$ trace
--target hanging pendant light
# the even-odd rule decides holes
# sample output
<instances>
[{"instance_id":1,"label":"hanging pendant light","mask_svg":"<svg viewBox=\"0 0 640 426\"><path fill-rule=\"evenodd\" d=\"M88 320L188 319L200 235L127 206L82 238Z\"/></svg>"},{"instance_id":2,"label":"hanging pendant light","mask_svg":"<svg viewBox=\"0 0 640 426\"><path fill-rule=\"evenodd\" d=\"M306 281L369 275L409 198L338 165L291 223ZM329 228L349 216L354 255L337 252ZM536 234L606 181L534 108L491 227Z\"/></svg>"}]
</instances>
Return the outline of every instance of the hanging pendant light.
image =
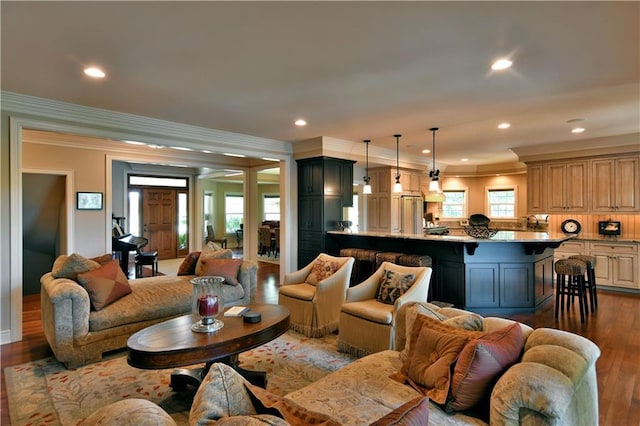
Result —
<instances>
[{"instance_id":1,"label":"hanging pendant light","mask_svg":"<svg viewBox=\"0 0 640 426\"><path fill-rule=\"evenodd\" d=\"M393 190L394 193L398 193L402 192L402 186L400 182L399 163L399 138L403 135L399 134L395 134L394 136L396 139L396 146L397 156L396 171L395 182Z\"/></svg>"},{"instance_id":2,"label":"hanging pendant light","mask_svg":"<svg viewBox=\"0 0 640 426\"><path fill-rule=\"evenodd\" d=\"M364 140L363 142L365 143L366 149L366 158L365 175L363 179L365 183L364 187L363 188L363 194L370 194L372 193L372 189L370 183L371 178L368 174L368 151L369 143L372 141L368 140Z\"/></svg>"},{"instance_id":3,"label":"hanging pendant light","mask_svg":"<svg viewBox=\"0 0 640 426\"><path fill-rule=\"evenodd\" d=\"M432 169L429 174L431 180L429 184L429 193L425 197L425 201L436 202L443 202L446 198L440 186L439 181L439 169L436 169L435 150L435 134L439 129L436 127L428 129L432 132Z\"/></svg>"}]
</instances>

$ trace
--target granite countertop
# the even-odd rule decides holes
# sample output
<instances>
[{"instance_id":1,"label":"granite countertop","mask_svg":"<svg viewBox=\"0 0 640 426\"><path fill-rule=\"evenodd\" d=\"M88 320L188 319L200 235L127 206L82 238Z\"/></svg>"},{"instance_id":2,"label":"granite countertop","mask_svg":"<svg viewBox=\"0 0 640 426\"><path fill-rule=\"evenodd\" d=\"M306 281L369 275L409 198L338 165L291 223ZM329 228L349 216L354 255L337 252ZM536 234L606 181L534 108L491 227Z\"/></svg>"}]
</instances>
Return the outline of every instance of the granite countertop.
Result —
<instances>
[{"instance_id":1,"label":"granite countertop","mask_svg":"<svg viewBox=\"0 0 640 426\"><path fill-rule=\"evenodd\" d=\"M640 243L640 239L636 238L627 238L623 236L611 236L596 234L578 234L575 236L575 240L585 241L608 242L617 243L615 242L628 243Z\"/></svg>"},{"instance_id":2,"label":"granite countertop","mask_svg":"<svg viewBox=\"0 0 640 426\"><path fill-rule=\"evenodd\" d=\"M532 243L543 242L563 242L567 240L575 238L575 235L568 235L557 232L550 232L510 231L500 231L494 236L488 239L475 238L465 235L441 235L419 234L388 233L376 232L359 232L337 231L329 231L329 234L379 237L439 241L450 242L473 243L512 242Z\"/></svg>"}]
</instances>

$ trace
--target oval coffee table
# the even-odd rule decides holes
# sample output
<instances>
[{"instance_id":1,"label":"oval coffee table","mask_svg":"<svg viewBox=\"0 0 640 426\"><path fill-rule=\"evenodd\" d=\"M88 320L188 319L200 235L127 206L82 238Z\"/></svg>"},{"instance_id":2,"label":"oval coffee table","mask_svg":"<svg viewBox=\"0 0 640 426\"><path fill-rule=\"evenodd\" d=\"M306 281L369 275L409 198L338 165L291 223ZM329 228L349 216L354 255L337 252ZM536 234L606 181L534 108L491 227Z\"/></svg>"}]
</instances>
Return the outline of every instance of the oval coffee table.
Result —
<instances>
[{"instance_id":1,"label":"oval coffee table","mask_svg":"<svg viewBox=\"0 0 640 426\"><path fill-rule=\"evenodd\" d=\"M191 326L196 320L189 314L159 323L143 329L133 334L127 341L128 354L127 359L128 364L134 367L144 369L163 369L205 363L204 369L179 369L173 372L171 378L171 387L175 390L182 390L188 385L198 386L213 362L223 362L230 365L243 375L252 383L264 387L266 383L266 374L262 372L254 372L242 369L237 364L237 354L255 348L269 342L286 332L289 327L289 311L285 306L270 304L251 304L246 306L252 311L261 313L262 318L260 322L252 324L243 322L243 317L218 317L224 324L223 328L213 333L201 333L191 331Z\"/></svg>"}]
</instances>

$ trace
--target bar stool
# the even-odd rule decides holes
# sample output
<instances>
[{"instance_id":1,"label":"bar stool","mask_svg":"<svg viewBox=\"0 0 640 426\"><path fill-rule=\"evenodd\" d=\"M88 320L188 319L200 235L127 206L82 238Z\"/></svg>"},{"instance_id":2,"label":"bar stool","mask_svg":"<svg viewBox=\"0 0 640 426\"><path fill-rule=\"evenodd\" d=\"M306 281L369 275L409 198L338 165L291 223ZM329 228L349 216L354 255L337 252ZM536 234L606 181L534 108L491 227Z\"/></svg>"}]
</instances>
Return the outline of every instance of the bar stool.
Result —
<instances>
[{"instance_id":1,"label":"bar stool","mask_svg":"<svg viewBox=\"0 0 640 426\"><path fill-rule=\"evenodd\" d=\"M596 312L598 304L597 295L597 288L595 274L596 257L588 255L573 255L568 258L571 259L576 259L585 262L587 269L587 273L585 281L585 285L589 295L591 310L591 312Z\"/></svg>"},{"instance_id":2,"label":"bar stool","mask_svg":"<svg viewBox=\"0 0 640 426\"><path fill-rule=\"evenodd\" d=\"M135 277L140 279L143 275L142 269L144 265L150 265L152 270L152 275L155 276L158 272L157 251L150 252L139 252L135 257Z\"/></svg>"},{"instance_id":3,"label":"bar stool","mask_svg":"<svg viewBox=\"0 0 640 426\"><path fill-rule=\"evenodd\" d=\"M403 266L420 267L432 267L432 259L429 255L407 254L401 256L398 260L398 264Z\"/></svg>"},{"instance_id":4,"label":"bar stool","mask_svg":"<svg viewBox=\"0 0 640 426\"><path fill-rule=\"evenodd\" d=\"M375 271L380 267L382 263L386 261L392 263L397 264L400 257L404 255L403 253L389 252L380 252L376 253L375 264Z\"/></svg>"},{"instance_id":5,"label":"bar stool","mask_svg":"<svg viewBox=\"0 0 640 426\"><path fill-rule=\"evenodd\" d=\"M585 283L585 275L587 268L586 263L579 259L560 259L555 263L554 267L556 274L556 293L555 318L557 318L559 310L564 311L565 303L565 296L567 297L566 304L568 310L573 301L574 296L578 296L578 300L580 311L581 324L585 322L585 309L588 313L587 299Z\"/></svg>"},{"instance_id":6,"label":"bar stool","mask_svg":"<svg viewBox=\"0 0 640 426\"><path fill-rule=\"evenodd\" d=\"M375 270L376 255L380 251L367 249L353 248L340 249L340 257L352 257L355 259L351 281L351 285L359 283L363 281L371 275Z\"/></svg>"}]
</instances>

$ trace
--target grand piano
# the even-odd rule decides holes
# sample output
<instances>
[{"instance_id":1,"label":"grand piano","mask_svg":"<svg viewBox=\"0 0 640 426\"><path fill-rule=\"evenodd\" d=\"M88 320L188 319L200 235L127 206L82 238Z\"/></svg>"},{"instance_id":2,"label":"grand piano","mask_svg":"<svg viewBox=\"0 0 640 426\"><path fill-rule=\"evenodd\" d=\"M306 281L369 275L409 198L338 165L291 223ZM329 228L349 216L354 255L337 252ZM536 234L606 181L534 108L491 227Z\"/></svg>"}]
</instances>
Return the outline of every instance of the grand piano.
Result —
<instances>
[{"instance_id":1,"label":"grand piano","mask_svg":"<svg viewBox=\"0 0 640 426\"><path fill-rule=\"evenodd\" d=\"M124 234L120 236L112 236L112 250L119 252L120 264L121 268L127 277L128 275L128 270L129 252L132 251L139 253L142 248L148 244L148 239L142 237L138 237L130 234Z\"/></svg>"}]
</instances>

